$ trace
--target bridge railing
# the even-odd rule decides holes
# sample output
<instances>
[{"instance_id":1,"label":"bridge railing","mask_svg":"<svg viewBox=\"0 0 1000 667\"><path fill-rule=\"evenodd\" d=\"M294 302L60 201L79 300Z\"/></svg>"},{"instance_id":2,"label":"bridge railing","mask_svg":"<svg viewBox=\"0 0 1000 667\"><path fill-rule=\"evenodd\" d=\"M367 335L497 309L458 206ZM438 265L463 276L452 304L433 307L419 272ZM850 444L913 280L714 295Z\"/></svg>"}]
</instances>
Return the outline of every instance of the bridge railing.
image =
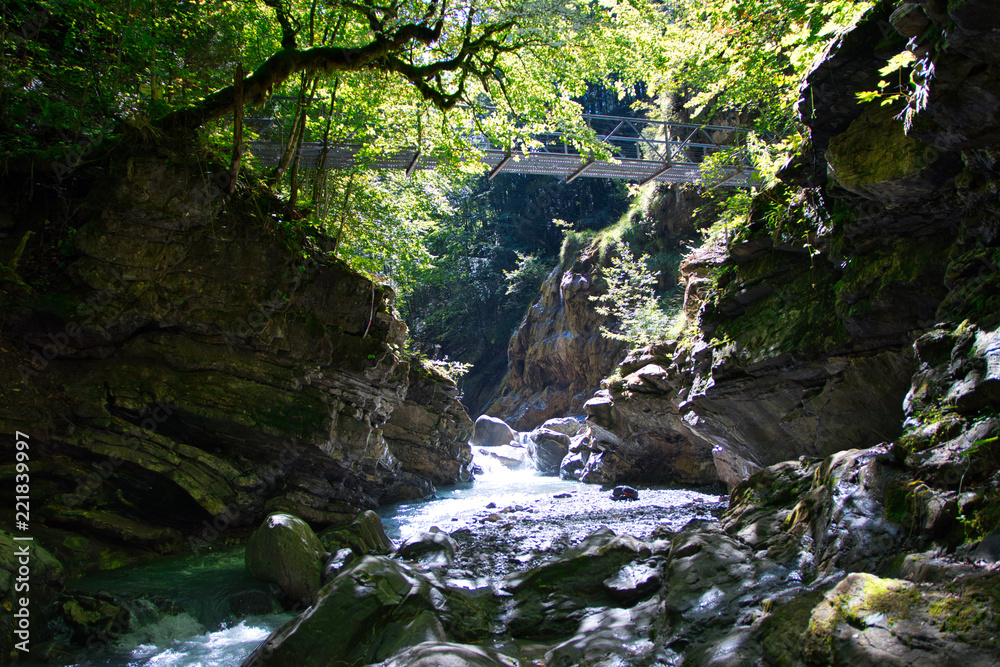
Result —
<instances>
[{"instance_id":1,"label":"bridge railing","mask_svg":"<svg viewBox=\"0 0 1000 667\"><path fill-rule=\"evenodd\" d=\"M552 131L533 135L528 143L516 149L498 144L481 134L468 137L470 144L483 152L483 160L491 169L490 178L503 171L558 176L570 181L582 176L612 178L637 181L698 182L720 185L744 186L756 184L756 173L747 149L750 129L591 114L584 114L583 118L594 140L603 151L595 151L577 138L579 133ZM378 120L353 117L351 122L338 125L356 128L346 135L342 134L324 148L319 137L308 134L299 151L301 166L309 167L342 168L356 165L366 137L380 136ZM287 140L280 110L295 100L279 98L271 103L271 115L245 118L244 122L256 130L261 140L250 142L251 151L262 164L276 164ZM404 147L369 164L377 168L405 169L409 173L418 168L434 168L435 161L415 147ZM712 162L714 171L710 176L703 173L701 168L709 156L724 154Z\"/></svg>"}]
</instances>

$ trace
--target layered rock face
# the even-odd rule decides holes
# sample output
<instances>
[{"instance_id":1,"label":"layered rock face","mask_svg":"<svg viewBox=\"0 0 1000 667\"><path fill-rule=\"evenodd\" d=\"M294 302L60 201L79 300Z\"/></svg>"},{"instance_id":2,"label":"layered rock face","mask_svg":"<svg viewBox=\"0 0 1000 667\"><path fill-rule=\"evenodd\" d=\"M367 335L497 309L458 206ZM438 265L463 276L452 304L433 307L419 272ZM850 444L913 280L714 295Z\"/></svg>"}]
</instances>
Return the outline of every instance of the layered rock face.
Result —
<instances>
[{"instance_id":1,"label":"layered rock face","mask_svg":"<svg viewBox=\"0 0 1000 667\"><path fill-rule=\"evenodd\" d=\"M584 414L583 405L626 354L626 346L601 334L602 325L615 325L596 311L593 299L604 292L601 274L602 260L599 242L583 245L573 237L568 237L562 251L562 261L543 284L539 296L512 337L508 349L508 372L497 391L497 397L485 412L500 417L520 431L529 431L550 418ZM678 258L681 244L696 235L692 220L693 211L704 203L692 187L659 190L646 207L631 214L644 235L634 243L633 251L656 258L664 266L659 275L658 289L666 291L676 287L678 277L668 258Z\"/></svg>"},{"instance_id":2,"label":"layered rock face","mask_svg":"<svg viewBox=\"0 0 1000 667\"><path fill-rule=\"evenodd\" d=\"M998 285L995 158L997 146L995 88L1000 72L990 49L997 29L988 3L966 2L944 8L942 3L884 3L837 43L809 77L800 102L802 119L810 128L811 144L804 157L781 172L784 179L805 189L781 185L755 202L749 231L725 248L706 248L687 260L689 312L699 312L707 346L695 345L690 351L688 391L680 408L687 426L714 447L721 478L732 485L762 467L802 455L823 456L851 447L867 447L900 436L903 404L916 365L910 342L938 322L969 320L996 326ZM929 81L927 103L907 135L898 107L856 103L855 92L877 89L880 63L905 47L917 21L922 25L915 57L932 54L935 74ZM796 229L799 225L814 229L805 235Z\"/></svg>"},{"instance_id":3,"label":"layered rock face","mask_svg":"<svg viewBox=\"0 0 1000 667\"><path fill-rule=\"evenodd\" d=\"M597 284L599 268L596 248L587 249L578 257L579 248L570 247L565 250L569 260L553 270L541 288L541 294L511 339L508 350L509 368L499 391L501 395L485 412L498 415L516 429L526 431L553 417L576 414L603 377L609 373L624 353L622 344L604 337L599 330L606 319L596 312L590 297L602 293Z\"/></svg>"},{"instance_id":4,"label":"layered rock face","mask_svg":"<svg viewBox=\"0 0 1000 667\"><path fill-rule=\"evenodd\" d=\"M392 291L361 277L305 239L286 232L285 213L268 195L247 194L226 200L197 163L154 155L137 156L108 163L102 173L78 175L63 203L78 231L29 235L15 275L6 275L0 427L8 453L16 430L31 436L33 533L71 569L114 567L142 553L176 551L189 539L213 540L243 526L256 526L268 512L286 510L318 526L352 518L359 509L431 492L434 484L469 479L471 423L449 382L411 366L401 353L406 326L391 313ZM19 215L2 221L15 239L61 212L40 197L29 198L12 176L4 186L6 207ZM2 477L9 481L14 470L7 464Z\"/></svg>"}]
</instances>

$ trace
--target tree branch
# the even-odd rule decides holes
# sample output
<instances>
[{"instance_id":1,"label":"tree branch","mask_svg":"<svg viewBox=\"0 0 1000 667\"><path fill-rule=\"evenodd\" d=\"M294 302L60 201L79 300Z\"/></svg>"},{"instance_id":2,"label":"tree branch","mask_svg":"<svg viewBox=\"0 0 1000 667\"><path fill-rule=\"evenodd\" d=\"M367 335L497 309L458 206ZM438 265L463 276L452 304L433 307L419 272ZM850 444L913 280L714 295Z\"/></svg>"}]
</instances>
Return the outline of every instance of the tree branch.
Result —
<instances>
[{"instance_id":1,"label":"tree branch","mask_svg":"<svg viewBox=\"0 0 1000 667\"><path fill-rule=\"evenodd\" d=\"M414 42L431 45L441 38L446 1L433 0L422 21L399 26L386 33L381 32L385 24L378 14L393 9L346 1L343 5L365 15L373 27L374 39L363 47L342 47L324 46L307 49L285 48L273 55L243 81L243 98L249 104L257 103L294 74L323 75L367 69L398 73L410 81L425 98L443 110L451 109L464 96L466 79L471 74L481 79L489 74L476 68L473 58L482 51L503 52L516 49L516 45L505 43L506 35L515 25L513 20L485 26L477 37L473 37L474 22L470 13L465 26L462 44L454 56L417 66L398 57L405 46ZM206 122L231 113L236 101L235 86L228 86L209 95L196 105L169 113L155 124L165 131L190 132ZM447 72L460 72L456 87L449 92L439 80L440 75ZM283 15L281 0L268 0L267 4ZM286 17L282 24L286 39L292 29Z\"/></svg>"}]
</instances>

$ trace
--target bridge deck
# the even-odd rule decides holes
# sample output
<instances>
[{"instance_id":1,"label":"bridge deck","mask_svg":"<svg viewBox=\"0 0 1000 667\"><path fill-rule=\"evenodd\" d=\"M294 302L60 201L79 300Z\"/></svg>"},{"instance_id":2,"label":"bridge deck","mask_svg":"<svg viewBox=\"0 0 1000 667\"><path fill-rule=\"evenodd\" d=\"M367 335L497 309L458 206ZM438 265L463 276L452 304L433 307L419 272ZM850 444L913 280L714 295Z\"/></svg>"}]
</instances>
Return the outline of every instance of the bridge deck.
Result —
<instances>
[{"instance_id":1,"label":"bridge deck","mask_svg":"<svg viewBox=\"0 0 1000 667\"><path fill-rule=\"evenodd\" d=\"M535 144L526 151L511 153L490 143L485 137L472 137L472 144L481 151L483 162L490 167L490 179L501 172L555 176L570 181L580 177L617 179L638 182L700 183L721 186L748 187L757 183L757 174L743 149L748 131L739 127L707 126L588 114L583 116L612 159L590 159L556 132L534 136ZM330 145L322 165L323 144L319 142L303 142L299 152L299 165L307 168L344 169L360 164L361 144L348 142ZM365 163L368 167L399 170L432 169L437 164L433 156L423 154L415 148L404 148ZM284 142L280 141L255 141L249 143L251 153L262 166L276 166L279 162ZM701 166L706 157L721 152L727 153L723 163L710 174L702 173ZM276 119L247 119L265 130Z\"/></svg>"}]
</instances>

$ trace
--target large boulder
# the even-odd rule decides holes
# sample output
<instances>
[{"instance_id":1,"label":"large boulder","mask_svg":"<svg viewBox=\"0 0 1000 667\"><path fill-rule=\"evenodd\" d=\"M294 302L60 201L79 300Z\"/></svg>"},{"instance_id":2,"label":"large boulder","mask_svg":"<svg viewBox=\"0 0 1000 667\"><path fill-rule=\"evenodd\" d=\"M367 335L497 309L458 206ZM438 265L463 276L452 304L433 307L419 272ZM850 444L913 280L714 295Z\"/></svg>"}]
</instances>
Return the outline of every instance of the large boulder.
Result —
<instances>
[{"instance_id":1,"label":"large boulder","mask_svg":"<svg viewBox=\"0 0 1000 667\"><path fill-rule=\"evenodd\" d=\"M693 432L681 414L686 396L677 390L687 379L684 369L693 361L687 350L677 350L676 344L670 343L634 350L622 363L619 376L604 381L604 387L587 404L589 435L573 448L580 453L581 467L577 475L583 482L614 485L623 483L709 485L717 483L719 479L710 444Z\"/></svg>"},{"instance_id":2,"label":"large boulder","mask_svg":"<svg viewBox=\"0 0 1000 667\"><path fill-rule=\"evenodd\" d=\"M293 605L307 606L313 602L316 592L320 589L322 569L327 553L320 541L306 522L289 514L278 513L270 515L251 537L246 546L245 561L248 572L254 577L277 585L284 600Z\"/></svg>"},{"instance_id":3,"label":"large boulder","mask_svg":"<svg viewBox=\"0 0 1000 667\"><path fill-rule=\"evenodd\" d=\"M371 510L367 510L357 515L353 521L349 523L332 526L321 532L319 536L320 540L326 549L332 553L344 548L349 548L358 556L374 554L386 555L391 553L396 547L386 533L379 515Z\"/></svg>"},{"instance_id":4,"label":"large boulder","mask_svg":"<svg viewBox=\"0 0 1000 667\"><path fill-rule=\"evenodd\" d=\"M852 573L825 593L799 597L778 609L762 626L761 635L766 664L846 664L868 667L887 665L945 664L989 667L997 664L996 634L981 619L992 612L986 590L999 584L1000 576L964 577L950 583L949 590L922 588L909 581L880 577L866 573Z\"/></svg>"},{"instance_id":5,"label":"large boulder","mask_svg":"<svg viewBox=\"0 0 1000 667\"><path fill-rule=\"evenodd\" d=\"M563 460L569 451L570 437L562 433L546 428L540 428L532 431L527 443L527 452L536 469L543 474L548 475L558 474Z\"/></svg>"},{"instance_id":6,"label":"large boulder","mask_svg":"<svg viewBox=\"0 0 1000 667\"><path fill-rule=\"evenodd\" d=\"M661 579L655 573L663 562L653 554L649 546L629 536L619 536L609 529L601 529L548 563L524 573L511 576L506 587L513 593L514 606L508 618L508 628L516 637L535 638L551 638L570 634L584 617L598 608L629 606L655 593Z\"/></svg>"},{"instance_id":7,"label":"large boulder","mask_svg":"<svg viewBox=\"0 0 1000 667\"><path fill-rule=\"evenodd\" d=\"M547 420L541 427L542 428L564 434L571 437L576 436L582 428L580 420L570 417L556 418Z\"/></svg>"},{"instance_id":8,"label":"large boulder","mask_svg":"<svg viewBox=\"0 0 1000 667\"><path fill-rule=\"evenodd\" d=\"M364 665L385 660L409 648L428 642L440 643L481 641L491 634L498 601L494 596L474 596L467 591L447 588L432 576L402 562L379 556L367 556L353 564L321 589L314 605L299 616L278 629L243 663L243 667L319 667Z\"/></svg>"},{"instance_id":9,"label":"large boulder","mask_svg":"<svg viewBox=\"0 0 1000 667\"><path fill-rule=\"evenodd\" d=\"M404 542L396 552L395 556L400 559L419 562L426 567L435 567L452 565L457 547L457 542L448 534L434 527L430 531L416 535Z\"/></svg>"},{"instance_id":10,"label":"large boulder","mask_svg":"<svg viewBox=\"0 0 1000 667\"><path fill-rule=\"evenodd\" d=\"M517 433L507 423L500 419L486 415L481 415L476 420L471 444L490 447L507 445L517 441Z\"/></svg>"}]
</instances>

